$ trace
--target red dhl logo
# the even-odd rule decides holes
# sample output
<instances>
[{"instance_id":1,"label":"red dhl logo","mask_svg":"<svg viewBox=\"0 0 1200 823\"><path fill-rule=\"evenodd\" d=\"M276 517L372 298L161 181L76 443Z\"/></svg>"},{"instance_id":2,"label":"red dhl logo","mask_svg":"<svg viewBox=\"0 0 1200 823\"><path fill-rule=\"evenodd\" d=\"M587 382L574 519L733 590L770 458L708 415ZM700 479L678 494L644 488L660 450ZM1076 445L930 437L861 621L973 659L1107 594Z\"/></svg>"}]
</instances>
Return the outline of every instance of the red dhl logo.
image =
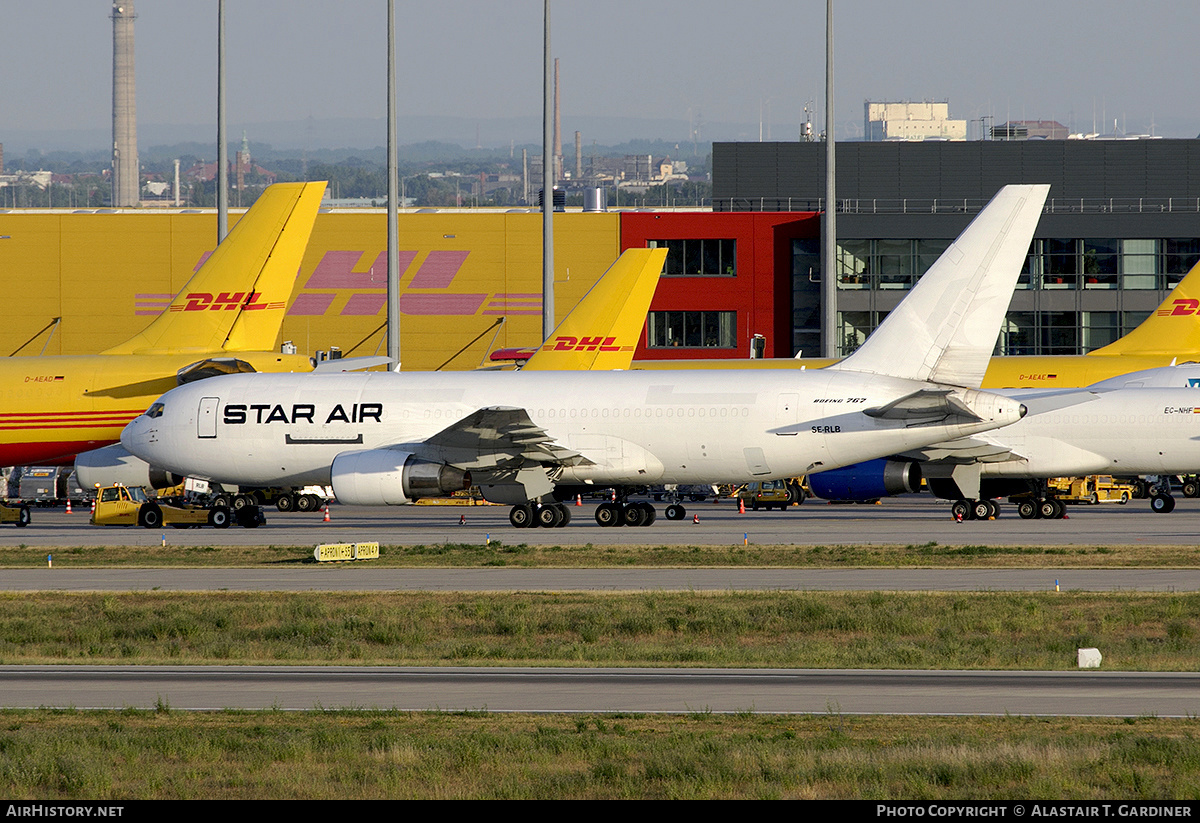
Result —
<instances>
[{"instance_id":1,"label":"red dhl logo","mask_svg":"<svg viewBox=\"0 0 1200 823\"><path fill-rule=\"evenodd\" d=\"M633 346L623 346L614 345L616 337L584 337L578 338L571 336L560 335L544 345L542 350L553 351L610 351L615 352L633 350Z\"/></svg>"},{"instance_id":2,"label":"red dhl logo","mask_svg":"<svg viewBox=\"0 0 1200 823\"><path fill-rule=\"evenodd\" d=\"M1165 308L1161 308L1157 311L1157 315L1162 316L1189 316L1200 314L1200 300L1188 298L1171 300L1171 307Z\"/></svg>"},{"instance_id":3,"label":"red dhl logo","mask_svg":"<svg viewBox=\"0 0 1200 823\"><path fill-rule=\"evenodd\" d=\"M196 311L247 310L282 309L285 305L283 301L271 303L261 302L262 293L252 292L222 292L215 296L209 293L189 293L183 297L184 304L175 303L169 307L169 311Z\"/></svg>"}]
</instances>

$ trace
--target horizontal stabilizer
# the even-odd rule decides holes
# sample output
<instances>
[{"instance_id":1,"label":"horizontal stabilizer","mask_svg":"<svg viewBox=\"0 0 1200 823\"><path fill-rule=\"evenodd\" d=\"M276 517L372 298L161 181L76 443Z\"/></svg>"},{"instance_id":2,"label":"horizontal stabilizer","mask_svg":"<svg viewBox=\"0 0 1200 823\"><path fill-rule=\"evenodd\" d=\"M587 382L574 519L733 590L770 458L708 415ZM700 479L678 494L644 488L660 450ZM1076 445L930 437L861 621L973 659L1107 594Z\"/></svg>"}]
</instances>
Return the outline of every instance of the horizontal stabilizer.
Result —
<instances>
[{"instance_id":1,"label":"horizontal stabilizer","mask_svg":"<svg viewBox=\"0 0 1200 823\"><path fill-rule=\"evenodd\" d=\"M957 416L976 421L981 419L978 415L964 405L947 390L921 390L898 399L881 407L864 410L865 414L876 419L918 421L939 420L952 416Z\"/></svg>"},{"instance_id":2,"label":"horizontal stabilizer","mask_svg":"<svg viewBox=\"0 0 1200 823\"><path fill-rule=\"evenodd\" d=\"M362 356L364 357L342 358L323 361L317 364L313 370L314 373L338 373L364 370L383 365L391 366L394 360L385 356Z\"/></svg>"}]
</instances>

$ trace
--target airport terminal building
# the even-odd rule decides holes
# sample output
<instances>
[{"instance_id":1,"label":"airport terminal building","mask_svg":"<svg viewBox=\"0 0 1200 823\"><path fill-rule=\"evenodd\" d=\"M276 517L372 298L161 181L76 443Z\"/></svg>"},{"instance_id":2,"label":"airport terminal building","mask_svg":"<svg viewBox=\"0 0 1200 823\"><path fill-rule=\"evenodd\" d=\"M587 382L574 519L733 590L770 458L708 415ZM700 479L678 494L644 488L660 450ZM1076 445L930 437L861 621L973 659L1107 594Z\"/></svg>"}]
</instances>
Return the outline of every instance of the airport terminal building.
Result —
<instances>
[{"instance_id":1,"label":"airport terminal building","mask_svg":"<svg viewBox=\"0 0 1200 823\"><path fill-rule=\"evenodd\" d=\"M1051 192L1000 342L1005 354L1076 354L1105 345L1138 324L1200 258L1200 140L1030 140L1007 142L846 143L838 146L837 340L843 354L860 343L996 191L1007 183L1050 183ZM758 343L767 358L820 352L821 240L825 147L818 143L717 143L713 154L713 210L638 210L555 214L555 309L560 320L626 247L666 246L669 255L635 358L746 358ZM12 319L0 333L4 353L87 354L121 343L161 311L215 245L216 213L126 209L98 213L43 210L0 211L0 277ZM475 369L496 348L537 346L541 336L541 216L523 211L424 210L400 215L402 360L404 369ZM306 355L336 347L349 356L383 351L387 219L382 209L333 209L319 214L280 336Z\"/></svg>"},{"instance_id":2,"label":"airport terminal building","mask_svg":"<svg viewBox=\"0 0 1200 823\"><path fill-rule=\"evenodd\" d=\"M1049 183L1052 189L1000 340L1003 354L1079 354L1102 346L1135 327L1200 259L1200 140L1050 140L951 142L871 142L838 144L836 152L837 220L837 340L842 354L854 349L999 188L1008 183ZM721 213L824 211L825 145L816 143L717 143L713 153L714 210ZM795 246L793 348L811 349L819 339L820 245L801 240Z\"/></svg>"}]
</instances>

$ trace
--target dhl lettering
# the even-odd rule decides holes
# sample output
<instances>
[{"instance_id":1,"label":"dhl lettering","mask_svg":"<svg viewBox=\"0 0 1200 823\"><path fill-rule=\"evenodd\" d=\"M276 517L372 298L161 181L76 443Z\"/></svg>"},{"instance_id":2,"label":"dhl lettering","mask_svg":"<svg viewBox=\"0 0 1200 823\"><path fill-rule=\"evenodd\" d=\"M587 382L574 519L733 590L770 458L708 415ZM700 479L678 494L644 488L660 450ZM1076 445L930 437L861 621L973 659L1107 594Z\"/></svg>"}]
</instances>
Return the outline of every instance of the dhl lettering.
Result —
<instances>
[{"instance_id":1,"label":"dhl lettering","mask_svg":"<svg viewBox=\"0 0 1200 823\"><path fill-rule=\"evenodd\" d=\"M1172 301L1172 308L1162 308L1157 311L1158 316L1190 316L1198 313L1200 309L1200 299L1182 298L1178 298Z\"/></svg>"},{"instance_id":2,"label":"dhl lettering","mask_svg":"<svg viewBox=\"0 0 1200 823\"><path fill-rule=\"evenodd\" d=\"M543 350L550 351L617 351L632 350L632 347L625 347L614 345L616 337L586 337L578 338L571 336L556 336L553 341L543 346Z\"/></svg>"},{"instance_id":3,"label":"dhl lettering","mask_svg":"<svg viewBox=\"0 0 1200 823\"><path fill-rule=\"evenodd\" d=\"M312 404L293 404L289 409L280 404L226 404L223 413L223 422L228 425L240 425L249 422L260 424L267 424L279 422L288 424L307 423L312 424L316 422L317 408ZM349 410L340 404L335 405L324 418L324 424L336 422L361 423L368 421L380 422L383 411L383 405L379 403L357 403L349 405Z\"/></svg>"},{"instance_id":4,"label":"dhl lettering","mask_svg":"<svg viewBox=\"0 0 1200 823\"><path fill-rule=\"evenodd\" d=\"M284 302L265 303L261 301L262 293L254 292L237 292L233 293L221 292L215 297L209 293L189 293L184 297L185 303L170 306L170 311L196 311L245 310L249 311L279 308L283 308Z\"/></svg>"}]
</instances>

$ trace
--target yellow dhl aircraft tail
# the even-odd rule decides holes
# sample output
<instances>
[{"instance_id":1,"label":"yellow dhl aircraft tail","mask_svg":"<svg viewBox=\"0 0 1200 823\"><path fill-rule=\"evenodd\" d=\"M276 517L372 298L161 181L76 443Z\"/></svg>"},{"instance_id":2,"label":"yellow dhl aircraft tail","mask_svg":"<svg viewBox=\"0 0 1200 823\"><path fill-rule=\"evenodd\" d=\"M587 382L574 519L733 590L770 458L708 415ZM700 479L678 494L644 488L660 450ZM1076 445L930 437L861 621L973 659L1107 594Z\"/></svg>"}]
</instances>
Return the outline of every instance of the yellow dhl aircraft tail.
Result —
<instances>
[{"instance_id":1,"label":"yellow dhl aircraft tail","mask_svg":"<svg viewBox=\"0 0 1200 823\"><path fill-rule=\"evenodd\" d=\"M1168 355L1181 360L1200 359L1200 262L1184 276L1157 310L1128 334L1108 345L1089 353L1090 356L1135 355Z\"/></svg>"},{"instance_id":2,"label":"yellow dhl aircraft tail","mask_svg":"<svg viewBox=\"0 0 1200 823\"><path fill-rule=\"evenodd\" d=\"M274 346L326 186L325 182L276 184L267 188L165 310L149 326L128 341L101 353L106 355L216 352L271 351Z\"/></svg>"},{"instance_id":3,"label":"yellow dhl aircraft tail","mask_svg":"<svg viewBox=\"0 0 1200 823\"><path fill-rule=\"evenodd\" d=\"M629 249L624 252L586 294L524 366L524 370L602 370L629 369L646 321L647 313L666 259L666 249Z\"/></svg>"}]
</instances>

